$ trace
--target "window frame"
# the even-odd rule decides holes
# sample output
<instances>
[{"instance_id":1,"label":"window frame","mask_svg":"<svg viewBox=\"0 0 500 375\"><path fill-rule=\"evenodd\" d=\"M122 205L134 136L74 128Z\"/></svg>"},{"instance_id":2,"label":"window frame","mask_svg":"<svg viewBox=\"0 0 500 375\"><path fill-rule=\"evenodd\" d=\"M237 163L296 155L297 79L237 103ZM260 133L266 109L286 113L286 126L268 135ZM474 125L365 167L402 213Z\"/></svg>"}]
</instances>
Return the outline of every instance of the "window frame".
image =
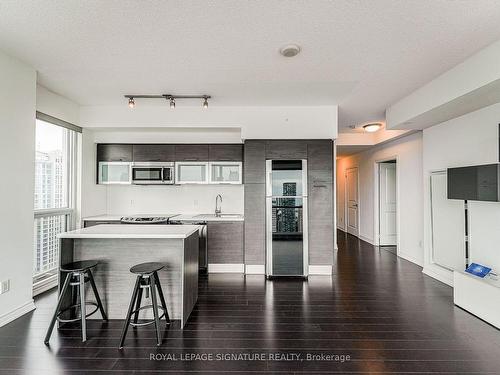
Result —
<instances>
[{"instance_id":1,"label":"window frame","mask_svg":"<svg viewBox=\"0 0 500 375\"><path fill-rule=\"evenodd\" d=\"M67 203L66 207L57 208L39 209L33 208L34 219L33 220L34 226L37 219L55 216L65 216L65 226L66 230L73 230L76 226L77 188L78 147L79 143L79 134L83 129L75 125L43 113L38 111L36 113L36 119L53 125L62 127L68 130L66 136L66 167L67 171L65 184L67 188ZM39 294L57 285L58 277L58 272L57 267L37 274L33 273L33 296ZM33 252L35 249L35 242L33 245Z\"/></svg>"}]
</instances>

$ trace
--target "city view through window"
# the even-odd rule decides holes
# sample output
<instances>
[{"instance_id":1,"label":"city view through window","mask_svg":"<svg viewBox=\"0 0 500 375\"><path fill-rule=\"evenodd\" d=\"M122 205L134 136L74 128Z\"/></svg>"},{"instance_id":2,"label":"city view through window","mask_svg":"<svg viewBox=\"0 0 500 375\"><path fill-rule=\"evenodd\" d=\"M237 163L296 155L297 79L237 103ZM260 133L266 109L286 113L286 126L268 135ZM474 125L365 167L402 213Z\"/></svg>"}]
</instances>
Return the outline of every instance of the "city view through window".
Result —
<instances>
[{"instance_id":1,"label":"city view through window","mask_svg":"<svg viewBox=\"0 0 500 375\"><path fill-rule=\"evenodd\" d=\"M52 275L57 267L59 252L59 242L57 238L57 234L66 230L69 212L56 212L60 209L70 209L69 198L70 167L69 158L69 146L71 130L36 119L35 185L34 208L35 212L34 239L34 278L35 282L46 276Z\"/></svg>"}]
</instances>

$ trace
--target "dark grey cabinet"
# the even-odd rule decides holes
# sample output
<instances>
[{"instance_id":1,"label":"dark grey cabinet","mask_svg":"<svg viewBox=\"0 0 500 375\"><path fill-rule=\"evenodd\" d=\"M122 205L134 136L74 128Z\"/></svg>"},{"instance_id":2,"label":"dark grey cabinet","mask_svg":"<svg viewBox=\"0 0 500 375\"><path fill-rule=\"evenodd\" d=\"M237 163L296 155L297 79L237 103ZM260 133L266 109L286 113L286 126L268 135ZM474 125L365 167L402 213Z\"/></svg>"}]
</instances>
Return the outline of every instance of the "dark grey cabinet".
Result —
<instances>
[{"instance_id":1,"label":"dark grey cabinet","mask_svg":"<svg viewBox=\"0 0 500 375\"><path fill-rule=\"evenodd\" d=\"M244 183L260 183L265 184L266 152L266 142L258 140L249 140L245 141L244 150L244 154L243 177Z\"/></svg>"},{"instance_id":2,"label":"dark grey cabinet","mask_svg":"<svg viewBox=\"0 0 500 375\"><path fill-rule=\"evenodd\" d=\"M133 162L175 162L175 146L167 144L134 144L133 147Z\"/></svg>"},{"instance_id":3,"label":"dark grey cabinet","mask_svg":"<svg viewBox=\"0 0 500 375\"><path fill-rule=\"evenodd\" d=\"M242 221L236 222L207 222L207 234L208 264L244 264L243 245L243 229L244 225Z\"/></svg>"},{"instance_id":4,"label":"dark grey cabinet","mask_svg":"<svg viewBox=\"0 0 500 375\"><path fill-rule=\"evenodd\" d=\"M304 140L270 140L266 142L266 159L273 159L277 160L284 159L307 159L307 142Z\"/></svg>"},{"instance_id":5,"label":"dark grey cabinet","mask_svg":"<svg viewBox=\"0 0 500 375\"><path fill-rule=\"evenodd\" d=\"M209 161L209 144L183 144L181 145L175 145L175 161Z\"/></svg>"},{"instance_id":6,"label":"dark grey cabinet","mask_svg":"<svg viewBox=\"0 0 500 375\"><path fill-rule=\"evenodd\" d=\"M333 142L330 140L312 140L307 142L308 177L308 182L311 183L321 182L333 183Z\"/></svg>"},{"instance_id":7,"label":"dark grey cabinet","mask_svg":"<svg viewBox=\"0 0 500 375\"><path fill-rule=\"evenodd\" d=\"M245 264L252 265L265 265L265 243L266 231L265 224L266 220L265 213L265 184L254 184L246 183L244 186L244 204L245 226L244 236L245 246Z\"/></svg>"},{"instance_id":8,"label":"dark grey cabinet","mask_svg":"<svg viewBox=\"0 0 500 375\"><path fill-rule=\"evenodd\" d=\"M210 144L209 147L209 161L243 161L243 144Z\"/></svg>"},{"instance_id":9,"label":"dark grey cabinet","mask_svg":"<svg viewBox=\"0 0 500 375\"><path fill-rule=\"evenodd\" d=\"M133 144L97 144L97 161L118 162L129 162L133 161Z\"/></svg>"},{"instance_id":10,"label":"dark grey cabinet","mask_svg":"<svg viewBox=\"0 0 500 375\"><path fill-rule=\"evenodd\" d=\"M333 246L334 248L333 237L334 232L333 223L333 183L323 183L317 182L308 186L309 199L308 216L309 262L311 265L332 264L333 260Z\"/></svg>"}]
</instances>

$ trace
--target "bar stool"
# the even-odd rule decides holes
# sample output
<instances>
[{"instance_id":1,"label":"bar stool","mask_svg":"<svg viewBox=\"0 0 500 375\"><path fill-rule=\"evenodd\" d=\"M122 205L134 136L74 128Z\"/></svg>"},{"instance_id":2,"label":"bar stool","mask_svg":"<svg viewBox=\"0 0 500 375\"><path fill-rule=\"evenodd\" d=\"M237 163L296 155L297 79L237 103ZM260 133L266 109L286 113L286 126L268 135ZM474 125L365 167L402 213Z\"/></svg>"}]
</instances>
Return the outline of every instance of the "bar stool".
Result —
<instances>
[{"instance_id":1,"label":"bar stool","mask_svg":"<svg viewBox=\"0 0 500 375\"><path fill-rule=\"evenodd\" d=\"M167 324L170 324L169 315L157 272L165 267L162 263L150 262L136 265L129 269L131 273L137 274L136 281L122 333L119 348L122 349L128 329L129 325L136 327L149 325L154 323L156 330L157 346L161 345L160 330L160 319L165 317ZM149 321L138 323L138 316L140 311L145 309L152 309L154 317L154 319ZM146 292L146 299L151 292L151 305L146 305L141 307L141 301L144 288ZM162 305L158 306L156 293L157 291ZM163 314L159 316L158 309L162 310ZM132 316L134 314L133 322L131 322Z\"/></svg>"},{"instance_id":2,"label":"bar stool","mask_svg":"<svg viewBox=\"0 0 500 375\"><path fill-rule=\"evenodd\" d=\"M44 342L47 345L50 339L56 320L63 323L81 320L82 338L82 342L85 342L87 338L86 333L86 318L92 315L100 309L103 320L107 322L107 316L105 312L100 298L96 286L91 269L97 266L98 262L94 260L86 260L65 264L60 267L60 271L67 273L64 283L59 296L57 306L48 329ZM85 301L85 283L89 281L96 299L96 302ZM67 291L70 286L75 288L71 290L72 300L72 304L62 310L61 309ZM80 311L80 317L65 319L61 317L63 313L73 309ZM95 306L94 310L87 314L86 309L87 305ZM80 297L80 302L77 302L77 293Z\"/></svg>"}]
</instances>

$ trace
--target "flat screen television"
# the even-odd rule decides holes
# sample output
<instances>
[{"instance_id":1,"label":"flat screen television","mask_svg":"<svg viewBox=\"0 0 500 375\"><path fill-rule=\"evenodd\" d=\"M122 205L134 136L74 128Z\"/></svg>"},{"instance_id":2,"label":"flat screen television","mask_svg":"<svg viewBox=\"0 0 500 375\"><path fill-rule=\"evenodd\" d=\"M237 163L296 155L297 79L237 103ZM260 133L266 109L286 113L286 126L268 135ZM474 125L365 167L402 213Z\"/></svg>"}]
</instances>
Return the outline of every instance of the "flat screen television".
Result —
<instances>
[{"instance_id":1,"label":"flat screen television","mask_svg":"<svg viewBox=\"0 0 500 375\"><path fill-rule=\"evenodd\" d=\"M484 201L498 202L500 196L499 191L500 163L495 164L479 165L475 166L452 168L448 168L447 173L447 193L448 199Z\"/></svg>"}]
</instances>

